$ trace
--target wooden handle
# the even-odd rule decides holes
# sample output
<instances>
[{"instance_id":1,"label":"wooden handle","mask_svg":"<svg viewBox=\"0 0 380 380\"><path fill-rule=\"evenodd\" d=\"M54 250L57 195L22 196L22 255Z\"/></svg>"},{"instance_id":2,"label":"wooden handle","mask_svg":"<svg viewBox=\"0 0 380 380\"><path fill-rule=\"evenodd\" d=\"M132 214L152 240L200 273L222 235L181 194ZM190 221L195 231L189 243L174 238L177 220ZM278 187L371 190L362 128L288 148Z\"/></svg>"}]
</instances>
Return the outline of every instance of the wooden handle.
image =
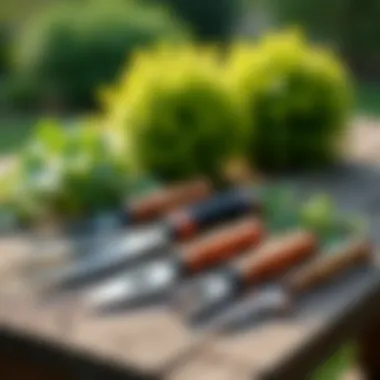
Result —
<instances>
[{"instance_id":1,"label":"wooden handle","mask_svg":"<svg viewBox=\"0 0 380 380\"><path fill-rule=\"evenodd\" d=\"M172 211L176 208L206 199L212 192L212 186L210 182L204 179L197 179L189 182L180 183L163 190L156 192L145 198L137 200L130 205L130 215L133 222L142 222L154 219L165 213Z\"/></svg>"},{"instance_id":2,"label":"wooden handle","mask_svg":"<svg viewBox=\"0 0 380 380\"><path fill-rule=\"evenodd\" d=\"M239 222L219 229L214 233L200 240L186 248L184 254L184 263L186 270L192 273L201 271L226 261L252 246L257 244L263 239L265 232L261 220L250 218Z\"/></svg>"},{"instance_id":3,"label":"wooden handle","mask_svg":"<svg viewBox=\"0 0 380 380\"><path fill-rule=\"evenodd\" d=\"M238 271L241 274L244 285L249 285L253 283L261 283L271 279L281 274L294 265L309 257L316 252L318 245L318 240L315 235L307 231L294 231L270 240L254 251L245 257L236 264Z\"/></svg>"},{"instance_id":4,"label":"wooden handle","mask_svg":"<svg viewBox=\"0 0 380 380\"><path fill-rule=\"evenodd\" d=\"M285 286L287 286L291 292L298 293L304 292L312 289L327 281L336 277L359 264L369 261L371 257L372 247L369 241L365 239L353 242L351 242L340 247L334 252L326 253L325 255L315 258L310 262L292 272L285 280Z\"/></svg>"}]
</instances>

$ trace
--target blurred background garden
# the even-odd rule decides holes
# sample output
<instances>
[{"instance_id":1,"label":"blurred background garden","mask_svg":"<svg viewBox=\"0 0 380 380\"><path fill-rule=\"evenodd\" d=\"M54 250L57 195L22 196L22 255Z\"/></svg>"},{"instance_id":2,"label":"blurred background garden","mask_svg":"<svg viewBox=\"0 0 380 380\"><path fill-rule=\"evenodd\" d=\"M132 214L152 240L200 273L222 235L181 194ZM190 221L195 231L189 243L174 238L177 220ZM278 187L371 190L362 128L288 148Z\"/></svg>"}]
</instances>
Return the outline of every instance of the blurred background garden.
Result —
<instances>
[{"instance_id":1,"label":"blurred background garden","mask_svg":"<svg viewBox=\"0 0 380 380\"><path fill-rule=\"evenodd\" d=\"M221 163L240 161L242 157L256 168L266 170L310 169L334 162L342 153L342 137L350 121L358 114L380 115L380 55L379 51L380 27L377 17L380 13L380 1L316 0L2 0L0 7L0 144L2 181L0 195L4 205L22 221L38 220L54 213L69 219L98 211L116 208L138 184L136 178L152 176L154 180L171 181L205 175L222 182Z\"/></svg>"},{"instance_id":2,"label":"blurred background garden","mask_svg":"<svg viewBox=\"0 0 380 380\"><path fill-rule=\"evenodd\" d=\"M298 25L315 41L332 47L339 52L354 73L356 92L355 106L357 111L377 115L380 111L378 100L380 91L377 82L379 75L378 31L377 18L379 6L375 0L361 3L342 0L324 1L276 0L218 0L201 1L197 0L112 0L105 2L98 0L4 0L0 6L0 98L1 152L10 153L28 136L32 125L41 117L54 115L68 121L100 109L101 88L113 82L125 71L131 56L136 49L162 41L195 39L202 42L210 42L225 45L233 39L255 40L269 30L287 25Z\"/></svg>"}]
</instances>

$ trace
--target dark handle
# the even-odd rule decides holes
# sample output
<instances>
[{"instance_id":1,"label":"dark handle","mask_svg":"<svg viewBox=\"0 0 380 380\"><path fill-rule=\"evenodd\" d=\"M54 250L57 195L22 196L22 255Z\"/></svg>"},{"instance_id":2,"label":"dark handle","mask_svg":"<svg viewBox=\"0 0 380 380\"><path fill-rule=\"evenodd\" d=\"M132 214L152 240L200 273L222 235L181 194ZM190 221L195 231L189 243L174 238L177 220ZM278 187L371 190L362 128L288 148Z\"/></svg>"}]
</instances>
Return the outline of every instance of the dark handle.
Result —
<instances>
[{"instance_id":1,"label":"dark handle","mask_svg":"<svg viewBox=\"0 0 380 380\"><path fill-rule=\"evenodd\" d=\"M176 239L184 239L192 237L200 230L211 227L239 216L246 215L259 208L258 197L255 197L251 190L246 190L240 189L221 194L211 199L193 206L185 210L182 210L172 215L169 219Z\"/></svg>"},{"instance_id":2,"label":"dark handle","mask_svg":"<svg viewBox=\"0 0 380 380\"><path fill-rule=\"evenodd\" d=\"M264 226L259 219L249 218L218 230L214 233L201 239L185 248L183 259L183 264L186 271L192 273L200 272L201 271L227 261L241 253L245 250L261 242L265 234Z\"/></svg>"},{"instance_id":3,"label":"dark handle","mask_svg":"<svg viewBox=\"0 0 380 380\"><path fill-rule=\"evenodd\" d=\"M368 240L365 239L347 243L337 248L337 251L327 253L320 257L315 258L312 262L306 264L289 275L285 280L285 284L292 293L300 293L308 291L317 287L322 284L327 282L345 272L351 268L366 262L370 261L372 249L372 246Z\"/></svg>"},{"instance_id":4,"label":"dark handle","mask_svg":"<svg viewBox=\"0 0 380 380\"><path fill-rule=\"evenodd\" d=\"M210 182L204 179L198 179L187 182L182 182L165 189L156 192L146 197L133 201L130 205L127 213L128 215L129 222L135 223L139 223L153 220L161 216L166 213L170 212L179 207L198 202L203 200L210 196L212 192L212 186Z\"/></svg>"},{"instance_id":5,"label":"dark handle","mask_svg":"<svg viewBox=\"0 0 380 380\"><path fill-rule=\"evenodd\" d=\"M310 232L300 230L283 235L270 240L245 257L235 265L244 286L260 283L273 279L277 276L306 259L316 252L318 247L318 240L315 235Z\"/></svg>"}]
</instances>

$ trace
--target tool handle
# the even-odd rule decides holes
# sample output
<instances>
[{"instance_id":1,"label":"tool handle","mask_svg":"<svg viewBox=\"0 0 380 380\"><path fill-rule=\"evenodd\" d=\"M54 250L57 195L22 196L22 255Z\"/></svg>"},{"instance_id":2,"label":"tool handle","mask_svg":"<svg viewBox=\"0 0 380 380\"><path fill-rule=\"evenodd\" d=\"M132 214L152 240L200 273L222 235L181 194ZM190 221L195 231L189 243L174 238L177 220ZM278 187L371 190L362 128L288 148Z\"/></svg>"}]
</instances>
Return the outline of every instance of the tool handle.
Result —
<instances>
[{"instance_id":1,"label":"tool handle","mask_svg":"<svg viewBox=\"0 0 380 380\"><path fill-rule=\"evenodd\" d=\"M259 219L250 218L222 228L214 233L201 239L185 248L183 258L183 263L185 270L189 273L196 273L224 262L236 256L246 249L259 243L263 238L265 234L264 227Z\"/></svg>"},{"instance_id":2,"label":"tool handle","mask_svg":"<svg viewBox=\"0 0 380 380\"><path fill-rule=\"evenodd\" d=\"M338 247L336 251L328 253L322 256L317 257L310 262L292 272L285 279L285 286L293 293L300 293L312 290L313 289L344 273L350 269L356 266L370 261L372 249L371 243L366 239L361 239Z\"/></svg>"},{"instance_id":3,"label":"tool handle","mask_svg":"<svg viewBox=\"0 0 380 380\"><path fill-rule=\"evenodd\" d=\"M318 244L318 238L312 233L307 231L299 230L282 235L270 240L258 248L249 253L239 261L236 265L237 272L241 278L243 286L260 283L272 279L297 264L311 256L317 250Z\"/></svg>"},{"instance_id":4,"label":"tool handle","mask_svg":"<svg viewBox=\"0 0 380 380\"><path fill-rule=\"evenodd\" d=\"M172 211L176 208L206 199L212 193L212 186L210 182L204 179L198 179L187 182L182 182L165 189L156 192L146 197L134 201L131 204L128 211L128 216L129 222L138 223L153 220L165 213Z\"/></svg>"},{"instance_id":5,"label":"tool handle","mask_svg":"<svg viewBox=\"0 0 380 380\"><path fill-rule=\"evenodd\" d=\"M187 239L195 235L199 231L208 228L239 216L246 215L251 212L259 209L258 197L255 196L250 189L239 189L220 194L211 199L200 203L181 211L175 213L170 216L169 222L172 227L172 231L175 239Z\"/></svg>"}]
</instances>

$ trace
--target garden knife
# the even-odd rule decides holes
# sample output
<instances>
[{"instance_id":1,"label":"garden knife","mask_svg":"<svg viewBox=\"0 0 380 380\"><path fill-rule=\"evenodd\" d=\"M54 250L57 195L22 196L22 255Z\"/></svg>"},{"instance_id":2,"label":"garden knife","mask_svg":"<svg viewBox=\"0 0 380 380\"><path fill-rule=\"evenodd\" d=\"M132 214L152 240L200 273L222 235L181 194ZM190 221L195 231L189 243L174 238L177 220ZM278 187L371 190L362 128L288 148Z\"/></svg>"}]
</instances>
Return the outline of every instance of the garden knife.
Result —
<instances>
[{"instance_id":1,"label":"garden knife","mask_svg":"<svg viewBox=\"0 0 380 380\"><path fill-rule=\"evenodd\" d=\"M217 230L213 234L206 236L190 245L186 245L175 254L163 259L154 261L121 275L117 278L106 282L92 289L85 296L86 304L93 308L103 310L112 310L137 304L168 295L177 284L179 279L198 274L206 270L221 264L238 255L251 246L255 246L261 242L265 233L261 220L249 218Z\"/></svg>"},{"instance_id":2,"label":"garden knife","mask_svg":"<svg viewBox=\"0 0 380 380\"><path fill-rule=\"evenodd\" d=\"M369 241L363 237L358 239L351 240L333 248L329 251L315 257L310 261L305 263L289 272L278 284L262 290L245 300L239 305L215 318L209 326L211 331L219 331L228 330L241 327L246 321L250 322L273 315L282 315L293 310L298 298L304 294L307 294L343 275L353 268L371 263L372 253L372 247Z\"/></svg>"},{"instance_id":3,"label":"garden knife","mask_svg":"<svg viewBox=\"0 0 380 380\"><path fill-rule=\"evenodd\" d=\"M148 222L152 222L179 207L196 203L204 200L210 196L212 192L212 186L209 181L202 179L196 179L190 181L178 183L161 190L154 191L150 194L131 201L127 208L115 214L101 216L86 223L86 226L77 226L75 223L71 228L76 234L88 229L93 232L89 235L85 234L73 239L59 240L55 238L42 239L35 244L37 244L36 251L31 258L31 263L34 268L52 267L57 266L68 261L73 257L82 257L88 254L92 255L100 248L104 248L104 239L116 238L120 238L120 234L133 233L132 229L120 231L120 227L133 226Z\"/></svg>"},{"instance_id":4,"label":"garden knife","mask_svg":"<svg viewBox=\"0 0 380 380\"><path fill-rule=\"evenodd\" d=\"M111 239L98 247L98 252L73 263L66 267L40 275L40 281L48 286L55 288L72 288L99 280L121 270L155 257L165 255L170 252L173 242L186 240L203 230L259 209L259 202L253 191L247 188L230 191L216 196L203 202L198 203L183 210L173 213L155 226L145 227L128 234Z\"/></svg>"},{"instance_id":5,"label":"garden knife","mask_svg":"<svg viewBox=\"0 0 380 380\"><path fill-rule=\"evenodd\" d=\"M272 238L237 261L220 271L211 273L184 286L176 293L172 305L191 322L199 322L221 310L238 296L252 287L262 284L277 277L296 265L311 257L317 250L319 242L314 234L306 230L296 230Z\"/></svg>"}]
</instances>

